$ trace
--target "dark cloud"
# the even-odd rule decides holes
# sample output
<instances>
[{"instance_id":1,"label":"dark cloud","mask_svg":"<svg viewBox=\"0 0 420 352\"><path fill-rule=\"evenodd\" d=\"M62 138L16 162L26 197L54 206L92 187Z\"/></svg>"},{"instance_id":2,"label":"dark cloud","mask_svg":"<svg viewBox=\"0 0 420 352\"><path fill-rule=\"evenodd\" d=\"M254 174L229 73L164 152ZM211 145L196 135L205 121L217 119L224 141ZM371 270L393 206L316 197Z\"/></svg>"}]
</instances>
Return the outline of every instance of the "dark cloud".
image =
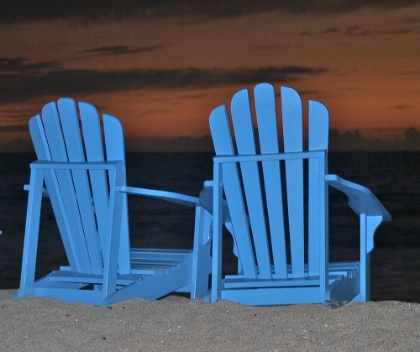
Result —
<instances>
[{"instance_id":1,"label":"dark cloud","mask_svg":"<svg viewBox=\"0 0 420 352\"><path fill-rule=\"evenodd\" d=\"M0 73L0 103L23 101L45 95L64 95L117 92L144 89L171 89L188 88L201 89L225 85L254 84L265 81L276 82L290 82L299 80L303 76L323 74L329 71L325 68L316 68L301 66L283 66L279 67L267 67L254 69L240 68L231 70L219 69L199 69L195 68L177 69L150 69L146 70L140 69L105 71L91 70L52 70L48 72L39 71L35 72L25 72L20 74Z\"/></svg>"},{"instance_id":2,"label":"dark cloud","mask_svg":"<svg viewBox=\"0 0 420 352\"><path fill-rule=\"evenodd\" d=\"M0 133L18 132L26 132L28 131L28 127L25 123L25 125L16 125L0 126Z\"/></svg>"},{"instance_id":3,"label":"dark cloud","mask_svg":"<svg viewBox=\"0 0 420 352\"><path fill-rule=\"evenodd\" d=\"M341 31L337 28L328 28L326 29L325 29L323 33L327 33L325 34L332 33L337 33Z\"/></svg>"},{"instance_id":4,"label":"dark cloud","mask_svg":"<svg viewBox=\"0 0 420 352\"><path fill-rule=\"evenodd\" d=\"M389 35L389 34L393 35L410 34L414 33L414 31L410 29L392 29L388 30L380 30L373 32L376 34L385 35Z\"/></svg>"},{"instance_id":5,"label":"dark cloud","mask_svg":"<svg viewBox=\"0 0 420 352\"><path fill-rule=\"evenodd\" d=\"M125 19L142 19L176 17L184 19L198 18L205 19L232 18L258 13L279 10L299 14L314 12L348 12L367 7L396 8L418 4L418 0L337 0L333 1L317 0L268 0L264 1L246 0L154 0L141 0L137 1L129 0L116 2L112 0L84 0L66 1L52 0L36 1L14 0L2 0L0 4L0 23L10 23L40 21L50 21L59 19L72 20L83 22L119 21Z\"/></svg>"},{"instance_id":6,"label":"dark cloud","mask_svg":"<svg viewBox=\"0 0 420 352\"><path fill-rule=\"evenodd\" d=\"M5 72L14 73L21 72L38 70L47 69L53 69L58 67L57 63L51 62L44 62L29 64L24 63L27 59L22 57L14 58L0 58L0 72Z\"/></svg>"},{"instance_id":7,"label":"dark cloud","mask_svg":"<svg viewBox=\"0 0 420 352\"><path fill-rule=\"evenodd\" d=\"M419 16L415 17L414 16L412 17L407 17L401 20L400 22L406 24L416 24L420 23L420 18Z\"/></svg>"},{"instance_id":8,"label":"dark cloud","mask_svg":"<svg viewBox=\"0 0 420 352\"><path fill-rule=\"evenodd\" d=\"M409 71L407 71L399 72L398 75L406 76L413 75L420 75L420 68L419 70Z\"/></svg>"},{"instance_id":9,"label":"dark cloud","mask_svg":"<svg viewBox=\"0 0 420 352\"><path fill-rule=\"evenodd\" d=\"M415 150L420 151L420 133L416 128L412 127L406 130L404 134L405 135L405 139L401 141L388 141L377 138L373 140L363 137L358 130L352 132L348 131L340 135L337 130L330 130L329 144L330 150L339 151L343 150L350 151L363 150L367 151L390 150L396 151L397 150Z\"/></svg>"},{"instance_id":10,"label":"dark cloud","mask_svg":"<svg viewBox=\"0 0 420 352\"><path fill-rule=\"evenodd\" d=\"M372 31L368 30L364 30L359 28L359 26L351 26L353 27L348 27L345 32L346 35L353 36L363 36L372 35Z\"/></svg>"},{"instance_id":11,"label":"dark cloud","mask_svg":"<svg viewBox=\"0 0 420 352\"><path fill-rule=\"evenodd\" d=\"M0 109L1 122L6 124L12 122L16 125L17 121L22 121L22 123L26 123L28 115L32 114L33 113L33 109L28 106L25 108L21 106L20 106L18 110L14 108L6 108L4 107ZM38 104L36 104L36 107L38 107Z\"/></svg>"},{"instance_id":12,"label":"dark cloud","mask_svg":"<svg viewBox=\"0 0 420 352\"><path fill-rule=\"evenodd\" d=\"M144 46L140 47L118 46L104 46L100 47L93 48L79 53L84 54L91 54L95 57L106 56L118 56L130 54L134 54L138 53L156 51L164 48L166 46Z\"/></svg>"},{"instance_id":13,"label":"dark cloud","mask_svg":"<svg viewBox=\"0 0 420 352\"><path fill-rule=\"evenodd\" d=\"M396 28L384 30L372 30L362 29L358 26L353 26L346 28L346 29L343 33L348 36L365 36L386 35L396 35L411 34L416 32L416 30L404 28ZM327 30L323 32L327 34Z\"/></svg>"},{"instance_id":14,"label":"dark cloud","mask_svg":"<svg viewBox=\"0 0 420 352\"><path fill-rule=\"evenodd\" d=\"M19 153L23 152L27 153L30 152L34 153L34 149L32 144L30 141L19 139L17 139L10 142L2 143L0 143L0 152L3 153ZM26 130L28 130L27 126L26 125Z\"/></svg>"},{"instance_id":15,"label":"dark cloud","mask_svg":"<svg viewBox=\"0 0 420 352\"><path fill-rule=\"evenodd\" d=\"M283 44L276 44L274 45L259 45L251 47L254 49L261 50L273 50L289 48L290 46L291 45Z\"/></svg>"}]
</instances>

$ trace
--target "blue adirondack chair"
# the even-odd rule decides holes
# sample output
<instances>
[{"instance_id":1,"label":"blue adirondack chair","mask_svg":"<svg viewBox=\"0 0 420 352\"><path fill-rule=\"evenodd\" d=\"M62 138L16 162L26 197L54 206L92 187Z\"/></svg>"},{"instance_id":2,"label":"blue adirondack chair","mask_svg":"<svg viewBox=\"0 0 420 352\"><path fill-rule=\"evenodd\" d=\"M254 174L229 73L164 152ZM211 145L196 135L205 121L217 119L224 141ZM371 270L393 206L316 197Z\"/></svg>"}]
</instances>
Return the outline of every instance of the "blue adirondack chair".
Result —
<instances>
[{"instance_id":1,"label":"blue adirondack chair","mask_svg":"<svg viewBox=\"0 0 420 352\"><path fill-rule=\"evenodd\" d=\"M61 299L71 303L80 302L96 305L105 305L131 298L157 299L174 291L190 293L191 298L203 298L208 290L208 280L211 268L210 245L208 230L212 216L200 206L198 198L169 192L130 187L126 186L124 139L122 123L115 117L104 113L102 122L95 107L82 101L78 105L80 117L75 103L72 99L64 98L43 106L42 115L33 116L29 123L30 132L38 160L31 164L30 184L25 187L29 192L20 289L13 297L37 296ZM156 198L191 207L196 217L193 250L130 248L127 201L127 194ZM68 264L35 281L35 274L42 196L49 196L68 260Z\"/></svg>"},{"instance_id":2,"label":"blue adirondack chair","mask_svg":"<svg viewBox=\"0 0 420 352\"><path fill-rule=\"evenodd\" d=\"M242 90L235 94L231 103L231 111L234 134L230 132L230 123L226 106L220 106L212 111L210 118L210 127L215 150L213 181L207 183L200 196L201 203L213 214L212 288L210 296L205 298L211 302L224 299L250 305L273 305L311 303L338 305L344 302L369 300L369 254L374 246L373 236L376 229L383 220L390 220L390 215L373 194L366 188L327 173L327 159L329 120L327 108L319 102L309 100L308 148L303 148L304 143L301 98L295 90L281 86L281 104L284 144L281 148L278 135L275 93L272 85L263 83L256 86L254 92L256 117L258 128L254 127L248 90ZM335 263L329 262L328 241L328 185L337 188L348 196L350 206L360 218L360 259L356 262ZM236 274L222 276L222 227L223 223L233 233L234 251L238 258L238 269Z\"/></svg>"}]
</instances>

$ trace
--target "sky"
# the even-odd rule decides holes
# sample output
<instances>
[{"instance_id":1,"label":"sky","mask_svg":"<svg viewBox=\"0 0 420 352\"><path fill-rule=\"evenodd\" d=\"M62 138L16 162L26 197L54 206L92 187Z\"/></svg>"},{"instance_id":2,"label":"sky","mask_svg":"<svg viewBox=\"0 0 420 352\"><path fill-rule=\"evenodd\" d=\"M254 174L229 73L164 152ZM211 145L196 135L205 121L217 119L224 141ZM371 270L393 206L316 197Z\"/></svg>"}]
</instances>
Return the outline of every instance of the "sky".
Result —
<instances>
[{"instance_id":1,"label":"sky","mask_svg":"<svg viewBox=\"0 0 420 352\"><path fill-rule=\"evenodd\" d=\"M208 118L211 111L222 103L228 105L234 93L244 88L252 89L256 83L271 82L279 92L280 85L293 87L300 92L305 105L308 99L324 102L330 113L330 128L349 139L355 136L360 140L371 139L398 143L410 136L420 143L420 76L420 2L411 0L296 0L292 1L210 0L159 0L126 1L94 0L28 2L12 0L3 0L0 4L0 151L18 151L27 148L29 137L27 125L30 118L40 112L43 105L64 96L93 103L101 113L109 113L119 117L124 125L128 149L149 151L164 150L198 150L208 145Z\"/></svg>"}]
</instances>

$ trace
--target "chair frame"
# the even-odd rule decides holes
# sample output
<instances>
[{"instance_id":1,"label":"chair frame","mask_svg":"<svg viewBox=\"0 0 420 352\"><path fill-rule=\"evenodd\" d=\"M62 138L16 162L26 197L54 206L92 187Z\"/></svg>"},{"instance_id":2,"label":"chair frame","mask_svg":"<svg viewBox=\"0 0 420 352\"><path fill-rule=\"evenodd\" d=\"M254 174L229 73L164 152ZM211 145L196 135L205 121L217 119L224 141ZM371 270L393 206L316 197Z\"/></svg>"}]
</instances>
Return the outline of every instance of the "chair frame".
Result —
<instances>
[{"instance_id":1,"label":"chair frame","mask_svg":"<svg viewBox=\"0 0 420 352\"><path fill-rule=\"evenodd\" d=\"M212 289L206 300L212 303L222 298L250 305L297 304L302 303L317 303L340 305L348 301L366 301L370 299L369 274L369 259L373 244L374 232L381 222L390 220L390 215L369 189L328 173L327 158L328 145L319 145L316 138L309 139L309 151L297 150L282 153L271 150L260 153L250 152L239 155L233 151L231 143L225 140L229 138L228 116L226 106L221 106L213 110L210 116L211 131L217 130L213 138L219 139L216 154L214 158L213 181L206 183L205 189L200 196L200 200L205 208L212 200L213 226L213 246ZM309 214L308 224L308 260L304 260L304 252L299 244L303 244L304 239L292 243L290 250L293 264L284 265L286 251L282 242L271 236L271 245L278 249L271 259L266 250L269 245L266 238L254 232L252 241L246 227L254 227L247 219L232 225L230 219L234 217L242 217L246 210L258 206L260 196L256 190L253 196L257 205L245 201L241 192L246 193L238 183L240 178L245 184L249 174L258 173L256 164L260 163L265 182L275 188L277 177L270 181L270 172L273 164L281 162L288 164L289 172L293 173L287 177L297 177L301 183L304 177L293 175L294 163L302 163L305 159L308 163L312 173L308 207L318 210ZM345 193L349 198L349 205L360 218L360 262L329 263L328 228L328 185ZM223 225L232 232L236 252L238 247L247 249L238 258L238 274L222 277L222 241ZM321 103L309 101L310 127L317 134L328 128L328 111ZM282 87L281 92L283 114L293 109L287 102L294 104L299 101L297 92L290 88ZM242 110L242 115L251 114L246 106L248 92L244 90L237 93L232 100L232 110ZM272 85L260 84L255 88L260 100L275 99ZM304 223L291 224L294 233L305 233ZM238 122L234 131L246 135L242 128ZM229 199L235 199L239 203L229 205ZM266 202L273 201L267 191ZM291 212L298 215L300 210L292 209ZM256 223L255 228L264 225ZM247 140L254 139L249 134ZM239 150L241 141L237 141ZM242 179L237 175L241 171Z\"/></svg>"},{"instance_id":2,"label":"chair frame","mask_svg":"<svg viewBox=\"0 0 420 352\"><path fill-rule=\"evenodd\" d=\"M106 305L131 298L157 299L172 292L188 292L192 299L204 297L208 290L208 278L211 268L209 229L212 217L200 204L198 198L171 192L126 186L123 127L120 121L112 115L103 114L104 134L85 139L86 143L92 143L91 138L107 145L107 160L102 156L87 156L88 160L80 160L81 156L74 156L74 150L61 151L64 156L55 157L49 151L48 142L52 143L55 133L45 134L40 114L30 119L30 129L38 160L31 163L30 183L24 187L29 193L24 242L20 290L13 297L37 296L62 299L70 303L80 302L97 305ZM130 248L127 201L127 194L149 197L195 208L195 220L193 249L148 249ZM42 197L48 197L51 202L69 263L39 280L35 279L42 201ZM51 116L58 121L58 111L63 120L69 112L73 119L77 114L75 102L67 97L58 100L58 110L55 102L45 105L42 116ZM80 102L79 110L85 124L96 124L92 130L99 131L99 115L91 104ZM64 132L65 137L72 139L78 134L78 123L74 121L73 133ZM93 189L102 184L109 191L107 196ZM63 149L64 142L53 142L56 149ZM97 147L86 146L86 155ZM94 213L94 222L88 218L88 213ZM84 289L92 284L94 289ZM66 140L66 145L74 143ZM50 150L57 155L59 151Z\"/></svg>"}]
</instances>

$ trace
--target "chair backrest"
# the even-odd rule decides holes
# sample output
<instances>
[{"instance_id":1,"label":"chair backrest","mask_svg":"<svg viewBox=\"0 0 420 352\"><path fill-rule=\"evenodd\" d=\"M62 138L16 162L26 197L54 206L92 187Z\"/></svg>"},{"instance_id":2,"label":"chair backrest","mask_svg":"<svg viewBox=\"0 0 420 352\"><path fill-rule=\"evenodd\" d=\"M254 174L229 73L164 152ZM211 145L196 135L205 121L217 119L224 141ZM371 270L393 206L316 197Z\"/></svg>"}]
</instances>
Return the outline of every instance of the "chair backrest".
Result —
<instances>
[{"instance_id":1,"label":"chair backrest","mask_svg":"<svg viewBox=\"0 0 420 352\"><path fill-rule=\"evenodd\" d=\"M244 277L264 279L277 278L301 278L307 276L325 276L328 258L327 223L327 197L324 177L327 171L328 124L328 111L320 102L309 101L308 146L304 149L304 127L301 98L297 92L291 88L281 87L281 110L276 105L276 98L273 86L264 83L256 86L254 90L255 112L256 119L253 119L253 109L247 89L240 91L233 97L231 104L231 112L234 135L230 131L230 122L226 107L222 105L213 111L210 117L210 127L216 154L215 163L221 165L223 187L228 205L233 227L234 239L239 261L239 270L243 271ZM278 110L280 111L283 128L283 147L278 132Z\"/></svg>"},{"instance_id":2,"label":"chair backrest","mask_svg":"<svg viewBox=\"0 0 420 352\"><path fill-rule=\"evenodd\" d=\"M56 169L52 167L44 170L44 182L52 205L69 263L71 269L82 273L99 274L103 272L104 259L107 240L106 236L109 225L109 201L111 180L109 173L105 170L92 169L88 170L79 169L65 170ZM74 101L68 98L62 98L57 101L44 105L41 116L37 115L30 120L29 127L36 154L39 161L65 162L88 162L125 161L123 127L119 120L111 115L103 114L102 122L95 107L88 103L80 102L77 107ZM123 256L119 255L119 270L128 273L130 269L128 225L126 220L127 216L127 202L124 198L122 227L120 253L125 252Z\"/></svg>"}]
</instances>

